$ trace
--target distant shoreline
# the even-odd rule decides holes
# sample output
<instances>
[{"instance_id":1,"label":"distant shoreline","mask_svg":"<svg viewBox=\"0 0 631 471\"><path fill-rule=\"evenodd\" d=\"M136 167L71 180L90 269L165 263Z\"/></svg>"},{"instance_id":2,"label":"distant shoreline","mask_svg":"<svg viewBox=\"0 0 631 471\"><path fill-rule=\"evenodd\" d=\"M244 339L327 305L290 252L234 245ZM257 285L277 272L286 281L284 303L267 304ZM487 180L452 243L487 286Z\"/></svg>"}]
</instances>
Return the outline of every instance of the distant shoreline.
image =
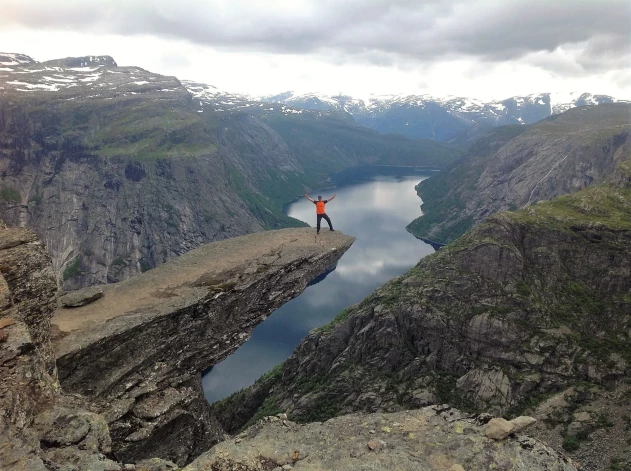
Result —
<instances>
[{"instance_id":1,"label":"distant shoreline","mask_svg":"<svg viewBox=\"0 0 631 471\"><path fill-rule=\"evenodd\" d=\"M362 166L350 167L330 175L324 186L313 191L318 191L334 189L342 185L360 183L366 181L369 177L382 176L397 176L401 177L427 174L428 172L435 173L443 170L432 167L422 166L377 165L366 165ZM298 201L303 195L299 195L293 199L283 204L281 209L284 214L287 214L286 210L292 204ZM350 174L346 178L338 179L340 175L346 174ZM390 170L395 172L384 174L382 170ZM417 172L412 174L408 173L411 169ZM405 172L396 172L396 170L405 170Z\"/></svg>"}]
</instances>

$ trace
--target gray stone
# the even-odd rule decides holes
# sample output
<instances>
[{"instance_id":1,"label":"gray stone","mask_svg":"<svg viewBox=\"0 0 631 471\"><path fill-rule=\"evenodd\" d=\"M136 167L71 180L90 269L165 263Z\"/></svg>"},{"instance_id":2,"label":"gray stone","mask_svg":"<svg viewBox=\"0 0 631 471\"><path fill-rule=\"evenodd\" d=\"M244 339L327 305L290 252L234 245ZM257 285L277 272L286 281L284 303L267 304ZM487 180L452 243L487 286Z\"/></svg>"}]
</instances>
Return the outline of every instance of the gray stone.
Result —
<instances>
[{"instance_id":1,"label":"gray stone","mask_svg":"<svg viewBox=\"0 0 631 471\"><path fill-rule=\"evenodd\" d=\"M262 232L202 246L135 278L103 287L104 297L97 302L70 309L60 307L52 320L59 332L55 342L60 381L65 391L82 394L94 401L114 430L112 450L118 458L128 462L154 457L169 458L182 465L223 438L224 432L213 416L202 391L200 372L221 361L247 340L252 329L278 307L301 292L312 279L336 263L353 242L353 238L336 231L316 239L312 229L299 228ZM165 440L165 435L178 436L177 440ZM282 420L288 428L292 422Z\"/></svg>"},{"instance_id":2,"label":"gray stone","mask_svg":"<svg viewBox=\"0 0 631 471\"><path fill-rule=\"evenodd\" d=\"M583 422L589 422L593 421L591 416L588 412L584 411L579 411L581 412L577 412L574 414L574 418L576 421Z\"/></svg>"},{"instance_id":3,"label":"gray stone","mask_svg":"<svg viewBox=\"0 0 631 471\"><path fill-rule=\"evenodd\" d=\"M495 440L502 440L509 436L514 430L515 426L514 424L502 418L492 418L484 427L484 435L488 438Z\"/></svg>"},{"instance_id":4,"label":"gray stone","mask_svg":"<svg viewBox=\"0 0 631 471\"><path fill-rule=\"evenodd\" d=\"M103 297L104 293L102 287L95 286L72 292L64 295L59 298L59 302L62 307L69 308L80 307L93 302Z\"/></svg>"},{"instance_id":5,"label":"gray stone","mask_svg":"<svg viewBox=\"0 0 631 471\"><path fill-rule=\"evenodd\" d=\"M520 416L516 418L509 421L509 422L513 427L512 433L518 433L529 427L533 425L537 422L537 419L527 416Z\"/></svg>"},{"instance_id":6,"label":"gray stone","mask_svg":"<svg viewBox=\"0 0 631 471\"><path fill-rule=\"evenodd\" d=\"M174 471L180 468L174 463L170 461L162 459L157 458L153 458L140 461L136 464L136 471Z\"/></svg>"},{"instance_id":7,"label":"gray stone","mask_svg":"<svg viewBox=\"0 0 631 471\"><path fill-rule=\"evenodd\" d=\"M86 417L78 416L71 413L56 416L52 422L47 432L46 431L41 439L49 445L67 446L81 442L87 435L90 430L90 425Z\"/></svg>"}]
</instances>

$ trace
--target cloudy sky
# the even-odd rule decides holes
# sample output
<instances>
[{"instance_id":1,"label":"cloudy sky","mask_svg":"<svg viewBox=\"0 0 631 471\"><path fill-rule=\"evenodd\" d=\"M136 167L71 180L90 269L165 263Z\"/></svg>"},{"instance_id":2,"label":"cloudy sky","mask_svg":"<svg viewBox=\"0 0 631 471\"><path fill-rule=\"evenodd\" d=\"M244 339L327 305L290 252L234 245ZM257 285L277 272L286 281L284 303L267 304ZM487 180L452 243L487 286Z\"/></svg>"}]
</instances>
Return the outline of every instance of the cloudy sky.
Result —
<instances>
[{"instance_id":1,"label":"cloudy sky","mask_svg":"<svg viewBox=\"0 0 631 471\"><path fill-rule=\"evenodd\" d=\"M70 56L111 54L119 65L136 65L155 72L205 82L228 91L259 95L286 91L340 93L364 97L370 94L426 93L438 96L454 95L488 99L540 92L590 91L631 99L631 1L627 0L53 0L1 0L0 29L0 51L25 53L40 61Z\"/></svg>"}]
</instances>

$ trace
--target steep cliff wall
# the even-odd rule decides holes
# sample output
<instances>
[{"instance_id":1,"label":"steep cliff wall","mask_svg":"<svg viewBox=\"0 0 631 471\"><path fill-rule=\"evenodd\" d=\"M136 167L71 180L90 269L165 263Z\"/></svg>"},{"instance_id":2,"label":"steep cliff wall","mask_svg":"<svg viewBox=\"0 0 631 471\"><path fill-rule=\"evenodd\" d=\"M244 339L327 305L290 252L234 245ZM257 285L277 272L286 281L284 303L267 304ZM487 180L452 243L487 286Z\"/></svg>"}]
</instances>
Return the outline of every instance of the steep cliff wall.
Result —
<instances>
[{"instance_id":1,"label":"steep cliff wall","mask_svg":"<svg viewBox=\"0 0 631 471\"><path fill-rule=\"evenodd\" d=\"M41 235L51 255L55 271L66 290L96 283L115 282L153 267L204 243L266 229L302 224L283 215L278 204L261 194L256 182L272 169L281 182L285 173L303 172L278 135L254 118L240 116L223 122L221 118L206 120L192 109L185 90L167 99L161 91L146 90L143 94L124 97L93 99L79 106L79 99L66 103L44 102L42 111L32 104L0 102L0 133L3 151L0 161L3 216L12 224L31 227ZM139 139L148 142L163 140L139 151ZM297 194L302 188L295 183L287 188Z\"/></svg>"},{"instance_id":2,"label":"steep cliff wall","mask_svg":"<svg viewBox=\"0 0 631 471\"><path fill-rule=\"evenodd\" d=\"M106 422L103 418L88 411L85 402L79 397L63 396L60 391L54 357L50 342L50 320L56 306L56 285L50 259L35 233L22 228L6 228L0 221L0 468L4 470L45 471L52 469L80 470L85 469L118 470L120 465L106 458L111 444Z\"/></svg>"}]
</instances>

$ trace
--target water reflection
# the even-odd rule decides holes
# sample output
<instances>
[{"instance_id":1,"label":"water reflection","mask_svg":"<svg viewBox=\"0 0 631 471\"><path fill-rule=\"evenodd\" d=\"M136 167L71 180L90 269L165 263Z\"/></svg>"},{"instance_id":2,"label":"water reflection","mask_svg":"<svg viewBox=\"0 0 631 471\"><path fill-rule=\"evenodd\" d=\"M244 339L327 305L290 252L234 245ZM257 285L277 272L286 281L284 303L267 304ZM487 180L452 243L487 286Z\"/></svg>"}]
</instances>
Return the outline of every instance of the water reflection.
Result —
<instances>
[{"instance_id":1,"label":"water reflection","mask_svg":"<svg viewBox=\"0 0 631 471\"><path fill-rule=\"evenodd\" d=\"M420 201L413 187L425 177L416 175L404 177L374 177L369 181L344 186L310 195L322 194L326 200L335 192L337 198L327 205L327 212L331 218L335 229L356 237L356 242L342 258L335 269L317 282L308 287L301 295L283 306L255 329L250 340L232 355L206 373L203 380L206 399L213 402L251 384L261 375L286 359L310 330L328 323L344 308L360 301L386 281L401 274L434 250L430 245L417 239L405 230L406 225L421 214ZM300 219L314 226L316 221L314 204L303 198L288 207L286 211L290 216ZM326 237L328 229L324 225L322 236Z\"/></svg>"}]
</instances>

